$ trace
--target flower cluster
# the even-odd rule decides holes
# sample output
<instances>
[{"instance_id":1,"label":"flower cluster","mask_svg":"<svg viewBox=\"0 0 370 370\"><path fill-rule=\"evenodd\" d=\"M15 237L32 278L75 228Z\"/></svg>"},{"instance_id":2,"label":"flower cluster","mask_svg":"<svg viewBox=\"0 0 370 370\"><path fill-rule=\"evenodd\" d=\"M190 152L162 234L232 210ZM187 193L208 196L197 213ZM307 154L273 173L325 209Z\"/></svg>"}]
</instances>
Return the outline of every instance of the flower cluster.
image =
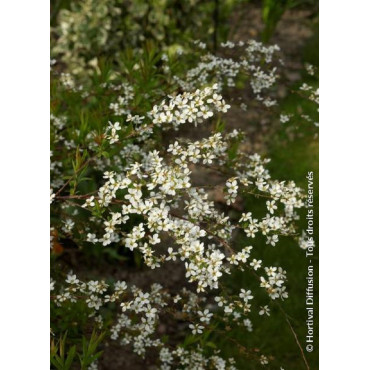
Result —
<instances>
[{"instance_id":1,"label":"flower cluster","mask_svg":"<svg viewBox=\"0 0 370 370\"><path fill-rule=\"evenodd\" d=\"M161 368L170 369L176 364L190 370L197 364L207 365L212 364L218 369L225 369L225 363L229 364L228 370L235 369L232 357L226 361L215 353L209 357L203 355L201 347L196 347L190 351L178 346L175 350L167 346L159 339L157 330L159 319L159 314L166 312L176 317L176 303L180 300L184 302L182 309L178 312L192 320L196 320L208 326L213 315L208 309L196 312L200 300L191 292L184 289L174 297L167 293L160 284L153 284L148 293L133 285L129 287L124 281L117 281L113 286L109 286L104 280L83 282L70 271L65 280L65 285L60 287L60 291L52 296L53 300L57 307L83 300L88 308L92 310L89 317L93 317L98 327L103 328L101 312L104 306L110 303L114 303L121 308L117 313L114 321L110 329L110 336L112 340L119 340L122 345L132 345L133 351L140 356L144 356L148 348L159 348L159 358L162 364ZM50 289L53 294L56 289L55 281L51 278ZM200 323L191 326L201 328Z\"/></svg>"},{"instance_id":2,"label":"flower cluster","mask_svg":"<svg viewBox=\"0 0 370 370\"><path fill-rule=\"evenodd\" d=\"M267 106L272 105L270 98L263 98L260 94L266 91L274 85L277 79L277 69L273 65L274 56L280 49L277 45L267 46L254 40L251 40L246 43L241 41L236 44L231 42L221 44L221 47L228 49L238 48L243 50L242 56L235 60L233 56L229 57L217 56L210 53L205 54L197 65L193 68L189 70L184 78L175 75L174 78L184 91L193 89L197 86L206 84L216 80L221 89L225 85L229 87L235 87L237 79L240 75L244 75L248 77L250 84L252 90L257 99L262 101Z\"/></svg>"},{"instance_id":3,"label":"flower cluster","mask_svg":"<svg viewBox=\"0 0 370 370\"><path fill-rule=\"evenodd\" d=\"M50 284L51 297L57 308L83 301L90 311L89 317L94 320L98 328L103 329L104 323L102 314L107 304L115 304L117 309L114 319L109 327L105 326L110 332L110 338L124 346L132 346L132 350L138 355L144 357L148 349L157 349L161 365L159 369L168 369L179 368L191 370L195 368L204 369L210 368L236 370L234 358L223 359L219 354L219 350L212 351L206 355L202 347L196 345L191 348L185 348L181 346L171 347L161 340L158 329L161 314L169 315L178 320L188 320L193 335L202 334L204 329L211 327L214 316L228 323L230 315L233 321L237 322L250 311L252 296L250 290L241 289L240 293L232 302L227 303L224 297L215 297L216 305L209 304L205 310L200 308L204 303L204 299L184 288L176 296L169 294L159 283L152 284L150 290L146 292L134 285L129 286L125 281L117 281L112 285L107 283L103 280L99 281L91 280L86 282L79 280L74 273L70 271L63 284L58 284L59 288L57 289L55 280L51 279ZM253 329L250 319L244 319L240 325L246 326L249 332ZM269 315L269 306L263 306L259 313ZM254 353L250 351L249 356L258 358ZM98 364L94 363L91 368L96 368ZM243 310L238 313L239 308ZM261 356L267 360L266 356Z\"/></svg>"},{"instance_id":4,"label":"flower cluster","mask_svg":"<svg viewBox=\"0 0 370 370\"><path fill-rule=\"evenodd\" d=\"M164 100L159 106L155 105L149 113L149 117L151 118L154 125L158 126L162 126L168 123L176 129L182 124L186 122L194 123L195 126L206 119L214 115L214 111L226 113L230 106L225 101L220 94L217 94L218 86L219 85L215 84L211 87L207 87L201 90L197 90L193 93L184 93L176 96L167 103Z\"/></svg>"},{"instance_id":5,"label":"flower cluster","mask_svg":"<svg viewBox=\"0 0 370 370\"><path fill-rule=\"evenodd\" d=\"M318 117L319 109L319 89L315 83L309 83L303 82L299 87L295 94L297 94L310 103L313 107L312 111L306 113L302 108L298 109L296 114L288 114L284 113L280 115L280 122L284 124L290 121L294 115L297 120L302 121L302 119L307 122L312 123L315 127L319 127ZM310 64L308 67L308 73L311 75L315 75L315 70Z\"/></svg>"},{"instance_id":6,"label":"flower cluster","mask_svg":"<svg viewBox=\"0 0 370 370\"><path fill-rule=\"evenodd\" d=\"M319 89L305 83L304 83L300 86L299 90L303 93L305 98L314 103L317 107L317 113L319 110L318 106L319 104ZM305 119L306 121L311 122L316 126L318 127L319 123L313 118L306 114L302 114L301 117Z\"/></svg>"},{"instance_id":7,"label":"flower cluster","mask_svg":"<svg viewBox=\"0 0 370 370\"><path fill-rule=\"evenodd\" d=\"M75 74L84 72L84 66L89 65L96 65L97 60L94 58L90 58L91 52L95 49L101 50L107 46L108 36L112 26L112 17L120 15L121 11L112 0L85 0L81 2L71 4L71 9L62 9L59 13L59 18L58 25L52 30L56 37L56 41L52 50L52 56L60 56L61 61L68 64L70 71Z\"/></svg>"},{"instance_id":8,"label":"flower cluster","mask_svg":"<svg viewBox=\"0 0 370 370\"><path fill-rule=\"evenodd\" d=\"M231 264L245 263L252 247L226 259L225 252L231 253L229 245L233 232L243 230L248 238L254 238L258 232L267 237L267 244L276 245L279 234L288 235L292 233L293 222L296 217L295 209L303 206L301 190L292 182L286 183L271 180L269 173L264 166L264 161L257 155L250 156L236 166L238 175L226 181L227 194L225 198L228 205L235 201L240 185L241 193L252 187L270 199L266 204L267 216L260 220L253 218L252 213L243 214L238 225L233 225L228 217L218 211L203 187L197 188L192 187L190 164L211 165L221 166L227 162L228 141L232 140L236 133L228 134L224 140L219 132L209 138L197 142L189 143L184 147L177 142L169 146L167 162L160 156L158 151L153 151L144 156L143 161L130 164L124 174L117 174L113 171L105 173L106 182L99 190L97 196L90 197L83 206L89 209L94 209L96 202L101 209L117 204L121 204L121 212L110 212L104 223L105 234L98 240L105 246L121 240L128 249L142 252L145 263L152 268L158 267L169 258L175 260L179 258L185 262L186 276L190 282L197 282L199 293L207 288L218 289L218 279L230 269L225 262L229 260ZM177 251L172 250L168 255L156 255L154 246L161 243L160 235L165 233L179 246ZM133 227L128 234L121 229L132 215L142 215L142 221ZM281 215L274 215L280 203L282 210ZM95 233L87 239L96 242ZM118 192L124 190L124 196L117 196ZM211 225L204 228L201 221ZM181 208L185 209L185 215L180 212ZM212 243L206 243L210 238Z\"/></svg>"},{"instance_id":9,"label":"flower cluster","mask_svg":"<svg viewBox=\"0 0 370 370\"><path fill-rule=\"evenodd\" d=\"M116 86L111 84L107 86L102 86L115 91L119 91L119 94L116 101L111 103L110 102L109 108L113 111L115 116L128 115L130 115L130 111L129 106L130 103L134 97L133 91L133 87L131 86L127 83L121 83L120 85Z\"/></svg>"}]
</instances>

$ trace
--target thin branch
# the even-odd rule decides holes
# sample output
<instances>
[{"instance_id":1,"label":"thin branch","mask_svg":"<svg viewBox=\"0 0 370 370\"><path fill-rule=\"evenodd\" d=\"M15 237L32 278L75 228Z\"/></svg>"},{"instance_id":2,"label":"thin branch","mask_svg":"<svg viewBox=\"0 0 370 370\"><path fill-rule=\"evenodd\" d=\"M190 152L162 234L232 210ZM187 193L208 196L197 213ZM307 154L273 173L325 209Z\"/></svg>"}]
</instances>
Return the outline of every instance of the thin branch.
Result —
<instances>
[{"instance_id":1,"label":"thin branch","mask_svg":"<svg viewBox=\"0 0 370 370\"><path fill-rule=\"evenodd\" d=\"M307 370L310 370L310 368L306 358L304 352L297 335L288 317L288 316L281 306L280 303L276 303L283 314L287 323L288 323L290 329L300 350L303 360L306 366Z\"/></svg>"}]
</instances>

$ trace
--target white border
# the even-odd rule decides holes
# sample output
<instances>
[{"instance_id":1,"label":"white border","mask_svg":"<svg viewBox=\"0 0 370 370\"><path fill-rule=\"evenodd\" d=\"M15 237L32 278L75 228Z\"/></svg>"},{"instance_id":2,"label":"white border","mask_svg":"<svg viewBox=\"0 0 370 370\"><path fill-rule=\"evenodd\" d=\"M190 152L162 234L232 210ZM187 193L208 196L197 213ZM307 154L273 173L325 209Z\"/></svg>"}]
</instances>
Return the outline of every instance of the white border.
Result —
<instances>
[{"instance_id":1,"label":"white border","mask_svg":"<svg viewBox=\"0 0 370 370\"><path fill-rule=\"evenodd\" d=\"M321 90L320 107L321 142L320 149L320 364L323 370L330 369L362 369L369 368L369 307L368 303L370 254L369 235L370 227L368 186L369 186L370 157L369 153L370 143L369 129L370 121L370 82L369 17L370 5L368 1L321 1L320 8L320 86Z\"/></svg>"},{"instance_id":2,"label":"white border","mask_svg":"<svg viewBox=\"0 0 370 370\"><path fill-rule=\"evenodd\" d=\"M0 20L1 54L0 60L1 82L1 115L0 142L1 174L0 186L1 202L1 250L0 263L1 285L1 316L2 320L0 340L1 356L1 369L49 369L49 339L50 335L49 312L49 113L49 10L48 3L44 1L17 1L0 1Z\"/></svg>"}]
</instances>

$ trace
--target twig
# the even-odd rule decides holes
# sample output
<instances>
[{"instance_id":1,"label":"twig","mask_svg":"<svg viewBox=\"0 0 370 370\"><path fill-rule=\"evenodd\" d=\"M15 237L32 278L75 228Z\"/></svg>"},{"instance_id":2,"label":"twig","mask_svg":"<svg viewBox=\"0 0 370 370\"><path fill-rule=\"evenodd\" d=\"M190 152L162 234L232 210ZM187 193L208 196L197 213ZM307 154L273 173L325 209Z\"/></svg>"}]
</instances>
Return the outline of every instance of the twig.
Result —
<instances>
[{"instance_id":1,"label":"twig","mask_svg":"<svg viewBox=\"0 0 370 370\"><path fill-rule=\"evenodd\" d=\"M74 178L77 174L87 166L95 157L91 157L74 173L74 175L69 178L66 182L55 194L56 197L60 196L59 195L65 188Z\"/></svg>"},{"instance_id":2,"label":"twig","mask_svg":"<svg viewBox=\"0 0 370 370\"><path fill-rule=\"evenodd\" d=\"M276 303L283 314L287 322L292 333L299 348L304 362L306 366L307 370L310 370L310 368L306 358L302 347L300 343L297 335L293 327L292 326L287 314L285 312L281 306L280 303Z\"/></svg>"}]
</instances>

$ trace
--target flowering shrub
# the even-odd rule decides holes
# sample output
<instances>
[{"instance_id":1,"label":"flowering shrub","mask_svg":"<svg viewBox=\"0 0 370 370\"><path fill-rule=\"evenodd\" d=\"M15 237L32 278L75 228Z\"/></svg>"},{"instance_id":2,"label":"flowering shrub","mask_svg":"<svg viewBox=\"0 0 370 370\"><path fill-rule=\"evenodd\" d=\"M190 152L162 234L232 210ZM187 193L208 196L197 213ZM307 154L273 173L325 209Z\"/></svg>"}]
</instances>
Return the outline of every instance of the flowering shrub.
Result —
<instances>
[{"instance_id":1,"label":"flowering shrub","mask_svg":"<svg viewBox=\"0 0 370 370\"><path fill-rule=\"evenodd\" d=\"M237 369L237 361L227 358L210 338L214 333L225 334L234 327L241 327L250 332L254 331L250 312L257 312L259 316L270 316L270 307L290 297L286 282L289 276L282 265L271 264L262 257L269 248L278 248L281 238L294 238L303 249L307 247L306 239L297 226L298 210L304 206L305 193L291 181L282 181L272 177L268 168L269 160L258 154L244 151L246 136L242 130L227 130L227 113L234 103L246 110L247 103L277 114L274 90L281 64L278 45L267 46L255 41L221 44L222 55L213 55L201 41L195 42L192 48L157 49L152 45L116 59L116 64L96 58L95 73L86 73L87 49L111 47L115 52L119 48L109 36L115 17L120 11L111 0L96 3L92 0L73 6L70 11L61 11L58 28L59 36L54 52L61 58L52 61L51 112L51 231L52 277L50 285L52 306L52 335L60 335L58 351L53 338L51 355L53 366L64 370L79 358L82 368L98 369L99 343L105 340L94 333L104 333L109 340L118 342L142 357L156 353L154 364L160 369ZM108 254L113 262L128 260L152 270L170 270L174 264L184 269L182 284L174 291L154 281L143 289L129 281L96 278L93 273L77 275L60 263L62 256L69 251L83 256ZM86 337L79 353L78 330L72 330L75 346L70 347L67 358L65 329L71 331L72 322L79 322L85 333L92 333L89 346ZM240 348L250 362L265 365L274 360L273 356L246 348L232 338L226 337ZM227 277L239 272L248 273L250 284L239 290L227 285ZM248 92L246 100L225 99L223 94L241 87ZM195 130L203 127L204 137L196 141L178 133L182 128ZM169 338L160 329L162 320L171 320L179 334ZM312 101L317 102L316 90L304 84L300 89ZM252 197L261 207L256 213L244 205ZM289 116L281 113L280 122L287 122ZM214 174L213 181L206 181L210 173Z\"/></svg>"},{"instance_id":2,"label":"flowering shrub","mask_svg":"<svg viewBox=\"0 0 370 370\"><path fill-rule=\"evenodd\" d=\"M217 38L219 34L225 34L226 23L222 22L238 2L238 0L230 0L217 4L218 10L216 19L214 14L215 0L193 0L186 2L175 0L148 1L144 0L126 1L110 0L84 0L76 2L70 1L70 6L60 9L56 6L54 13L58 20L52 30L52 58L56 58L67 65L69 70L73 74L85 73L87 69L96 67L98 56L119 58L120 50L131 48L139 48L149 40L152 40L166 49L186 43L190 40L213 37Z\"/></svg>"}]
</instances>

